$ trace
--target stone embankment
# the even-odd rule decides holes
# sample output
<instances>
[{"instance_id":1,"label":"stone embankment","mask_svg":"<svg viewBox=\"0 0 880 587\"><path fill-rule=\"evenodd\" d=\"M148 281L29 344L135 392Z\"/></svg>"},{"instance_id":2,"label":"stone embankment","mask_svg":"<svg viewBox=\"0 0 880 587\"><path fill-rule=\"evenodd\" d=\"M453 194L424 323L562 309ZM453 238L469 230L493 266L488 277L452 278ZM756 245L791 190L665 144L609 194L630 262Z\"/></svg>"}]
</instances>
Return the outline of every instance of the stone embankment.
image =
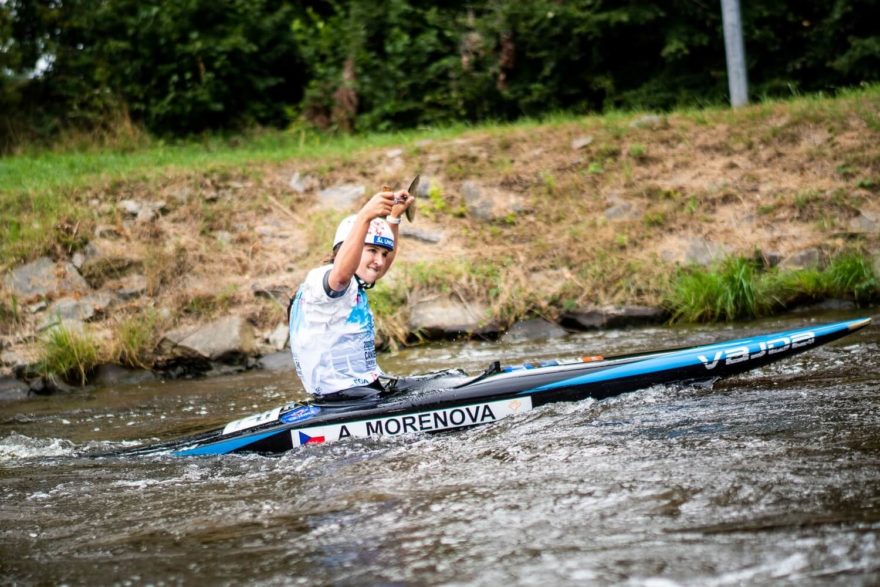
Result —
<instances>
[{"instance_id":1,"label":"stone embankment","mask_svg":"<svg viewBox=\"0 0 880 587\"><path fill-rule=\"evenodd\" d=\"M0 394L45 393L71 389L56 378L39 376L33 353L28 353L25 346L55 327L80 332L107 319L116 307L146 293L144 286L131 286L144 280L139 273L125 274L113 280L102 281L100 289L94 288L84 276L90 263L112 265L124 273L139 263L108 255L100 256L92 248L74 263L53 261L45 256L15 269L6 278L4 286L25 303L24 311L31 315L32 330L3 338L0 360L8 370L0 382ZM172 378L222 374L254 368L293 369L288 354L288 331L284 323L269 331L258 331L244 316L233 314L200 324L169 330L160 337L150 370L132 370L108 363L97 368L92 380L101 383L142 380L146 374ZM576 331L653 323L663 319L663 311L641 306L590 307L563 314L559 323L537 318L519 321L506 330L487 318L490 309L481 303L441 295L419 300L411 309L408 327L425 338L444 339L467 337L501 338L503 342L518 342L556 338ZM254 289L254 295L280 296L284 293Z\"/></svg>"}]
</instances>

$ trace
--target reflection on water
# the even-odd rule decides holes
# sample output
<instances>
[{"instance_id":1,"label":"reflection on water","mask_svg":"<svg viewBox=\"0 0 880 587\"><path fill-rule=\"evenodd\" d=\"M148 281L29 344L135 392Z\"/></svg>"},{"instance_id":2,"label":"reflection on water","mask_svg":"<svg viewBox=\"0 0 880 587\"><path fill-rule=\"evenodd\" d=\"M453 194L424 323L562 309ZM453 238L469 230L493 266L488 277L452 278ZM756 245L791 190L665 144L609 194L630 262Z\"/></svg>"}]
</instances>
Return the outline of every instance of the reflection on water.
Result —
<instances>
[{"instance_id":1,"label":"reflection on water","mask_svg":"<svg viewBox=\"0 0 880 587\"><path fill-rule=\"evenodd\" d=\"M873 585L880 580L880 328L874 326L849 338L746 375L701 388L661 386L607 400L551 405L483 428L431 436L345 442L305 447L278 457L236 456L182 459L168 457L87 459L78 454L189 434L303 396L291 374L254 373L217 380L162 383L0 403L0 575L5 583L205 583L447 585L645 584L668 585L810 584ZM692 329L653 328L571 336L551 343L504 346L494 343L445 344L406 350L380 359L387 370L404 374L458 366L477 371L496 359L508 362L589 354L610 354L704 342L801 325L803 318Z\"/></svg>"}]
</instances>

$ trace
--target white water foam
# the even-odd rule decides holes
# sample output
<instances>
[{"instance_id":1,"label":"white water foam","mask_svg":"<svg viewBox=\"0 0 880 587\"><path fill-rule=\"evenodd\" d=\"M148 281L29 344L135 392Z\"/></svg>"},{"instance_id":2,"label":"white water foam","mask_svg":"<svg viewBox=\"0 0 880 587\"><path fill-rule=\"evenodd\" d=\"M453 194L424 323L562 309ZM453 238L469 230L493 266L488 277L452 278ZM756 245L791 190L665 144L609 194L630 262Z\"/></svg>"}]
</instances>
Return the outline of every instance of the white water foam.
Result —
<instances>
[{"instance_id":1,"label":"white water foam","mask_svg":"<svg viewBox=\"0 0 880 587\"><path fill-rule=\"evenodd\" d=\"M76 450L75 444L67 440L55 438L31 438L14 432L0 440L0 463L8 463L18 460L45 457L69 456L74 454Z\"/></svg>"}]
</instances>

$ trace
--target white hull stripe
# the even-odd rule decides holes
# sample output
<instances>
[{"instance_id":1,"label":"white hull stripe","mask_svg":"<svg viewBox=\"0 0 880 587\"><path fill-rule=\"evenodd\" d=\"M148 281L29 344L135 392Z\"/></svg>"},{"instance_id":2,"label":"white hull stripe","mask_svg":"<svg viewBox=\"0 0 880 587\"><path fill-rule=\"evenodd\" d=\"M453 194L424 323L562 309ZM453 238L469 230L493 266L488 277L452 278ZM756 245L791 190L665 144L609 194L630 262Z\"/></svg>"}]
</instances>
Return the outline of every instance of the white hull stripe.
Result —
<instances>
[{"instance_id":1,"label":"white hull stripe","mask_svg":"<svg viewBox=\"0 0 880 587\"><path fill-rule=\"evenodd\" d=\"M291 430L293 446L301 446L306 444L330 442L350 437L364 437L395 436L410 433L419 433L451 429L493 422L505 417L532 410L532 402L530 397L524 397L423 412L399 416L383 417L372 419Z\"/></svg>"},{"instance_id":2,"label":"white hull stripe","mask_svg":"<svg viewBox=\"0 0 880 587\"><path fill-rule=\"evenodd\" d=\"M282 411L281 406L272 410L253 415L237 420L228 423L224 428L222 433L224 436L236 432L250 428L277 421Z\"/></svg>"}]
</instances>

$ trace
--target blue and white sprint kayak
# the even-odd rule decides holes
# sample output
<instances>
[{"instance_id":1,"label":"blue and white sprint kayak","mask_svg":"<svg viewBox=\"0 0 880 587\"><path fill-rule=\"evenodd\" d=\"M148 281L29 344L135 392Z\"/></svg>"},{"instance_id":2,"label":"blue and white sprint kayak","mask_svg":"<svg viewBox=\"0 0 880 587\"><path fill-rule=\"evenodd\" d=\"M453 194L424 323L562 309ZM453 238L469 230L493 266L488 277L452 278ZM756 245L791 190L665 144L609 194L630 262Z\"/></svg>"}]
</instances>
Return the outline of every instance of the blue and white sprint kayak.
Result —
<instances>
[{"instance_id":1,"label":"blue and white sprint kayak","mask_svg":"<svg viewBox=\"0 0 880 587\"><path fill-rule=\"evenodd\" d=\"M871 324L869 317L693 347L613 357L589 357L565 363L551 362L502 368L497 362L481 374L469 376L461 371L407 378L408 388L368 401L299 404L293 403L231 422L222 428L202 434L153 445L132 448L117 454L138 455L168 453L178 456L216 455L241 452L280 453L307 444L324 443L359 437L384 437L418 433L431 433L492 423L510 415L520 414L551 402L576 401L586 398L601 399L661 384L702 382L745 372L814 348L852 333Z\"/></svg>"}]
</instances>

